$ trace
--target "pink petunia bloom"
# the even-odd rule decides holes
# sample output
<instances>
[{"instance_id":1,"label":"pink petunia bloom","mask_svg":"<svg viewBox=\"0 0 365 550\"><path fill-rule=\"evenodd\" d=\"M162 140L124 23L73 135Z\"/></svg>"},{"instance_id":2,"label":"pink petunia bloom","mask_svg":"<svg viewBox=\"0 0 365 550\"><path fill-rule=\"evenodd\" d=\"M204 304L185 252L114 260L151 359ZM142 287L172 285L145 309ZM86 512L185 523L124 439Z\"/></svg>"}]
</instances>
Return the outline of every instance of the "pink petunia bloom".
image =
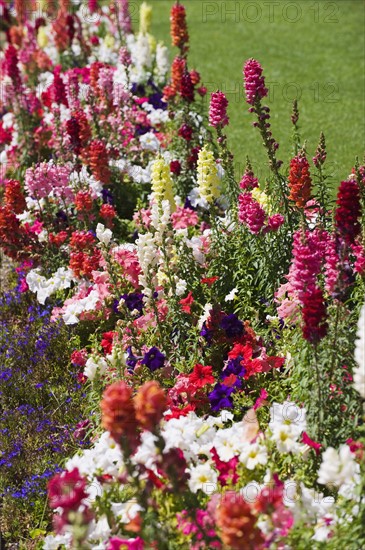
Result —
<instances>
[{"instance_id":1,"label":"pink petunia bloom","mask_svg":"<svg viewBox=\"0 0 365 550\"><path fill-rule=\"evenodd\" d=\"M186 228L190 226L195 226L198 222L199 218L195 211L189 208L177 207L176 211L171 214L171 218L174 229L182 229Z\"/></svg>"}]
</instances>

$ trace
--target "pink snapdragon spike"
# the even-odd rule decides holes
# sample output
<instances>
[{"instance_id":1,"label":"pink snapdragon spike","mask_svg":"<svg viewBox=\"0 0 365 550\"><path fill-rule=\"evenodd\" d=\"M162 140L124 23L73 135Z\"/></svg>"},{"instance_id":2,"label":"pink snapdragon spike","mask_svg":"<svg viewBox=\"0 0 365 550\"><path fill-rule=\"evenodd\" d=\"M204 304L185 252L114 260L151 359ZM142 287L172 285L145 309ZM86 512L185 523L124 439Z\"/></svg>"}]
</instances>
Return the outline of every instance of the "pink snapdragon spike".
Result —
<instances>
[{"instance_id":1,"label":"pink snapdragon spike","mask_svg":"<svg viewBox=\"0 0 365 550\"><path fill-rule=\"evenodd\" d=\"M65 510L77 510L84 499L88 497L86 490L87 482L85 478L81 476L78 469L75 468L71 471L65 471L60 474L56 474L48 483L48 492L51 508L55 509L59 507Z\"/></svg>"},{"instance_id":2,"label":"pink snapdragon spike","mask_svg":"<svg viewBox=\"0 0 365 550\"><path fill-rule=\"evenodd\" d=\"M209 125L217 129L218 128L223 128L229 124L229 119L227 115L228 100L222 91L212 92L211 97L209 113Z\"/></svg>"},{"instance_id":3,"label":"pink snapdragon spike","mask_svg":"<svg viewBox=\"0 0 365 550\"><path fill-rule=\"evenodd\" d=\"M240 185L241 189L249 191L255 188L259 187L258 180L254 175L253 171L248 167L247 167L243 175L239 185Z\"/></svg>"},{"instance_id":4,"label":"pink snapdragon spike","mask_svg":"<svg viewBox=\"0 0 365 550\"><path fill-rule=\"evenodd\" d=\"M246 94L246 100L249 105L254 105L256 101L261 99L267 96L268 90L265 86L265 80L262 74L263 70L259 62L251 58L246 63L243 70L244 76L244 82Z\"/></svg>"}]
</instances>

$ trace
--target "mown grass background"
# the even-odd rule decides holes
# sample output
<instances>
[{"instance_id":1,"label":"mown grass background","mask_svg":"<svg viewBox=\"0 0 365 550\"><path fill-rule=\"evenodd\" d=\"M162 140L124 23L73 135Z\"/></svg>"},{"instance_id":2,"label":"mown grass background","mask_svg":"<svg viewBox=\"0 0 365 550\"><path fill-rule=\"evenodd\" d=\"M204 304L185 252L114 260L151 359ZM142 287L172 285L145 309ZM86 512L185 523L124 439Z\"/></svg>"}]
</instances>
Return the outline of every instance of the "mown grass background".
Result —
<instances>
[{"instance_id":1,"label":"mown grass background","mask_svg":"<svg viewBox=\"0 0 365 550\"><path fill-rule=\"evenodd\" d=\"M253 56L261 62L270 92L268 103L272 110L272 124L274 137L280 142L279 157L286 162L291 156L291 124L290 117L293 99L299 99L301 136L307 140L307 152L312 156L316 148L321 129L325 134L328 147L328 165L333 173L335 186L350 173L356 156L363 160L365 137L365 4L363 0L274 0L245 0L235 1L209 0L182 0L186 8L190 37L189 67L198 69L210 93L218 88L225 92L230 103L229 112L231 122L227 132L235 157L237 175L243 170L246 154L252 159L257 174L263 179L267 173L265 153L262 148L258 131L250 126L254 116L248 113L242 86L242 67L245 60ZM169 16L172 0L147 0L153 7L152 35L170 45ZM138 25L138 14L141 0L131 0L131 10L134 28ZM207 96L206 107L210 104Z\"/></svg>"}]
</instances>

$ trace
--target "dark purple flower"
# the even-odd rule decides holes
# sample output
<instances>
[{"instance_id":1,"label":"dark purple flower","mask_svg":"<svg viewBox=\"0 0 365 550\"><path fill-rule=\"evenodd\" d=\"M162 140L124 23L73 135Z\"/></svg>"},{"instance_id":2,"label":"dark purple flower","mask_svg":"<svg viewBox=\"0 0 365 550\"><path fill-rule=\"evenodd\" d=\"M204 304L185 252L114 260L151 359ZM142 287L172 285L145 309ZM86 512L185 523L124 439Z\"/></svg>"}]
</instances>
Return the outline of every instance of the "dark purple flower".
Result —
<instances>
[{"instance_id":1,"label":"dark purple flower","mask_svg":"<svg viewBox=\"0 0 365 550\"><path fill-rule=\"evenodd\" d=\"M228 338L238 338L243 335L244 329L243 323L238 318L235 314L229 314L222 319L220 323L220 327L225 331Z\"/></svg>"},{"instance_id":2,"label":"dark purple flower","mask_svg":"<svg viewBox=\"0 0 365 550\"><path fill-rule=\"evenodd\" d=\"M219 383L217 383L212 392L211 391L208 395L212 410L216 412L224 408L233 408L233 403L232 399L230 396L234 391L234 387L229 387Z\"/></svg>"},{"instance_id":3,"label":"dark purple flower","mask_svg":"<svg viewBox=\"0 0 365 550\"><path fill-rule=\"evenodd\" d=\"M143 360L140 363L145 365L153 372L163 367L165 359L165 357L156 347L152 347L144 356Z\"/></svg>"},{"instance_id":4,"label":"dark purple flower","mask_svg":"<svg viewBox=\"0 0 365 550\"><path fill-rule=\"evenodd\" d=\"M201 329L200 334L207 342L209 344L211 343L212 339L213 331L209 330L207 327L205 322L204 322Z\"/></svg>"},{"instance_id":5,"label":"dark purple flower","mask_svg":"<svg viewBox=\"0 0 365 550\"><path fill-rule=\"evenodd\" d=\"M242 364L241 363L243 359L242 356L239 356L234 359L229 360L226 366L219 377L223 379L232 374L237 375L235 376L243 377L246 372L246 370Z\"/></svg>"},{"instance_id":6,"label":"dark purple flower","mask_svg":"<svg viewBox=\"0 0 365 550\"><path fill-rule=\"evenodd\" d=\"M129 346L126 351L127 355L126 364L129 369L133 371L134 368L138 360L138 358L137 357L133 355L132 348L133 347Z\"/></svg>"},{"instance_id":7,"label":"dark purple flower","mask_svg":"<svg viewBox=\"0 0 365 550\"><path fill-rule=\"evenodd\" d=\"M143 303L143 294L139 293L132 293L128 294L125 294L120 297L124 299L126 307L130 310L128 311L138 310L141 315L142 313L144 304Z\"/></svg>"}]
</instances>

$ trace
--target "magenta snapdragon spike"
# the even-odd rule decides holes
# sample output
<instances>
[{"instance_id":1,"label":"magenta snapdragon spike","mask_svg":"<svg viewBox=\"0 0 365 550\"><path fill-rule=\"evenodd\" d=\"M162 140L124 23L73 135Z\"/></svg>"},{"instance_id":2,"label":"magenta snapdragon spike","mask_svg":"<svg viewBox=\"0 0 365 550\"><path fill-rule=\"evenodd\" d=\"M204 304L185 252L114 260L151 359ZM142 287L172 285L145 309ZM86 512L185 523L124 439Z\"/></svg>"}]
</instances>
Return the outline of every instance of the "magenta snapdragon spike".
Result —
<instances>
[{"instance_id":1,"label":"magenta snapdragon spike","mask_svg":"<svg viewBox=\"0 0 365 550\"><path fill-rule=\"evenodd\" d=\"M322 166L325 162L327 156L326 147L325 137L322 131L320 135L320 140L314 157L312 159L314 165L318 168L322 167Z\"/></svg>"},{"instance_id":2,"label":"magenta snapdragon spike","mask_svg":"<svg viewBox=\"0 0 365 550\"><path fill-rule=\"evenodd\" d=\"M244 174L243 175L239 185L240 185L241 189L249 191L259 186L258 180L254 175L249 159L247 157L247 162Z\"/></svg>"},{"instance_id":3,"label":"magenta snapdragon spike","mask_svg":"<svg viewBox=\"0 0 365 550\"><path fill-rule=\"evenodd\" d=\"M250 192L245 192L239 196L239 200L238 215L239 219L242 224L247 225L251 233L258 234L264 226L265 222L266 214L263 208L258 202L254 200Z\"/></svg>"},{"instance_id":4,"label":"magenta snapdragon spike","mask_svg":"<svg viewBox=\"0 0 365 550\"><path fill-rule=\"evenodd\" d=\"M21 78L19 69L18 64L18 55L17 51L14 46L10 44L5 52L5 66L7 74L12 81L15 88L19 89L21 85Z\"/></svg>"},{"instance_id":5,"label":"magenta snapdragon spike","mask_svg":"<svg viewBox=\"0 0 365 550\"><path fill-rule=\"evenodd\" d=\"M227 113L228 101L224 93L220 91L211 93L211 97L209 113L209 125L217 129L218 128L222 128L229 124L229 119Z\"/></svg>"},{"instance_id":6,"label":"magenta snapdragon spike","mask_svg":"<svg viewBox=\"0 0 365 550\"><path fill-rule=\"evenodd\" d=\"M289 272L288 279L291 284L294 291L296 291L300 301L302 301L304 296L307 292L312 292L316 289L317 278L320 273L325 258L325 254L328 237L328 233L322 230L306 231L299 230L295 232L293 239L293 260Z\"/></svg>"},{"instance_id":7,"label":"magenta snapdragon spike","mask_svg":"<svg viewBox=\"0 0 365 550\"><path fill-rule=\"evenodd\" d=\"M265 86L265 80L262 74L263 70L259 62L251 58L246 63L243 70L244 76L246 96L247 103L251 105L255 105L255 102L267 96L268 90Z\"/></svg>"}]
</instances>

